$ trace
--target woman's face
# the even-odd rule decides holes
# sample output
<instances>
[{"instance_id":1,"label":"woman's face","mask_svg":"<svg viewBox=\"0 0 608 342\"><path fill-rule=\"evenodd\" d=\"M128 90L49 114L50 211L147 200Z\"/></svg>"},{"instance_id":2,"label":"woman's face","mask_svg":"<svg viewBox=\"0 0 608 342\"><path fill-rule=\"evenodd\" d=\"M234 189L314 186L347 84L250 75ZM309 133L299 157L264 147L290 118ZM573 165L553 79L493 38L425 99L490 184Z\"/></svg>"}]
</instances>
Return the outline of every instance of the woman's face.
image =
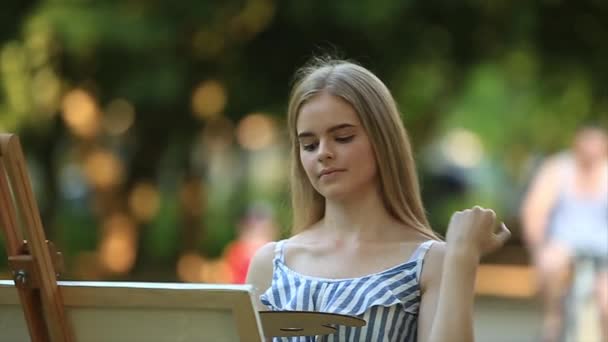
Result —
<instances>
[{"instance_id":1,"label":"woman's face","mask_svg":"<svg viewBox=\"0 0 608 342\"><path fill-rule=\"evenodd\" d=\"M598 128L585 128L578 132L575 138L574 149L579 159L585 162L591 162L603 160L608 153L608 137L605 132Z\"/></svg>"},{"instance_id":2,"label":"woman's face","mask_svg":"<svg viewBox=\"0 0 608 342\"><path fill-rule=\"evenodd\" d=\"M371 144L355 110L348 102L336 96L324 92L313 97L302 106L299 113L296 130L298 135L300 161L313 187L323 196L328 199L339 199L353 196L376 187L377 181L377 166Z\"/></svg>"}]
</instances>

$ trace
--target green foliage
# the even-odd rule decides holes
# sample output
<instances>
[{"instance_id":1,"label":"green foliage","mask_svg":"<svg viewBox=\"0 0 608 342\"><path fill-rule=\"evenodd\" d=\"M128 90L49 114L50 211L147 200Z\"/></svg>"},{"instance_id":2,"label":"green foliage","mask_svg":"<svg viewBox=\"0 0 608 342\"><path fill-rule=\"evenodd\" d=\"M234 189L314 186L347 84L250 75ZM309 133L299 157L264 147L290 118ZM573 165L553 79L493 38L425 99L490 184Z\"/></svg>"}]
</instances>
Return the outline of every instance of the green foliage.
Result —
<instances>
[{"instance_id":1,"label":"green foliage","mask_svg":"<svg viewBox=\"0 0 608 342\"><path fill-rule=\"evenodd\" d=\"M168 263L174 260L177 254L180 234L178 215L179 207L174 194L165 194L161 198L160 208L154 220L144 228L142 243L142 251L146 257L157 262L162 261Z\"/></svg>"},{"instance_id":2,"label":"green foliage","mask_svg":"<svg viewBox=\"0 0 608 342\"><path fill-rule=\"evenodd\" d=\"M55 228L54 236L47 237L56 243L58 248L64 255L66 260L70 261L81 252L90 251L94 251L97 247L99 240L100 225L87 207L80 204L64 202L61 206L57 208L57 213L54 221L51 226Z\"/></svg>"}]
</instances>

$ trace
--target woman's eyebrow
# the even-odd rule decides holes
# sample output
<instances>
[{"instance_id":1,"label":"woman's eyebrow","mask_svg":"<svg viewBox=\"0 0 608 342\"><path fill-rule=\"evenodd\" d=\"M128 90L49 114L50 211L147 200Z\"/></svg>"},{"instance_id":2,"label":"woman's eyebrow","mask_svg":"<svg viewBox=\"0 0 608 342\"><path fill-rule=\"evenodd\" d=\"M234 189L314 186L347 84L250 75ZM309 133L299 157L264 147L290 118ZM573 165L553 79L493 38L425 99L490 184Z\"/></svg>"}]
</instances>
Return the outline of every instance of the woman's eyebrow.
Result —
<instances>
[{"instance_id":1,"label":"woman's eyebrow","mask_svg":"<svg viewBox=\"0 0 608 342\"><path fill-rule=\"evenodd\" d=\"M331 127L326 131L329 133L344 128L346 128L357 127L354 125L346 123L342 123ZM298 138L302 138L315 136L314 135L314 133L306 131L305 131L298 134Z\"/></svg>"}]
</instances>

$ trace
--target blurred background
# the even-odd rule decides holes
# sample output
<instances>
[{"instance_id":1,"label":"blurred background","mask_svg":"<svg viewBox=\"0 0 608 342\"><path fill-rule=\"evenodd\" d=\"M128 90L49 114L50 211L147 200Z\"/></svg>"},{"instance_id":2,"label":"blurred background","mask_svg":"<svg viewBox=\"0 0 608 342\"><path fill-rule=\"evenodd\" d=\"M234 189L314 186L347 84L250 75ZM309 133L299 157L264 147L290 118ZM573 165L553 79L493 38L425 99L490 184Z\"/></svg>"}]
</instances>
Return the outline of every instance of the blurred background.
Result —
<instances>
[{"instance_id":1,"label":"blurred background","mask_svg":"<svg viewBox=\"0 0 608 342\"><path fill-rule=\"evenodd\" d=\"M363 0L359 1L190 0L162 1L12 0L0 4L0 131L19 134L47 236L64 253L66 265L65 279L242 283L251 254L264 242L288 236L290 219L287 175L286 103L293 72L312 56L326 53L358 61L384 79L400 106L416 152L425 203L434 229L443 234L452 211L476 204L494 208L515 234L506 249L486 259L478 281L480 317L500 323L495 327L533 339L538 310L527 253L522 243L518 211L531 176L545 156L568 147L576 126L587 120L608 122L608 2L598 0L480 1ZM5 262L1 262L0 278L10 279ZM492 341L524 341L513 336L500 339L497 332ZM503 315L519 328L515 331L502 323ZM6 260L6 252L0 248L0 260Z\"/></svg>"}]
</instances>

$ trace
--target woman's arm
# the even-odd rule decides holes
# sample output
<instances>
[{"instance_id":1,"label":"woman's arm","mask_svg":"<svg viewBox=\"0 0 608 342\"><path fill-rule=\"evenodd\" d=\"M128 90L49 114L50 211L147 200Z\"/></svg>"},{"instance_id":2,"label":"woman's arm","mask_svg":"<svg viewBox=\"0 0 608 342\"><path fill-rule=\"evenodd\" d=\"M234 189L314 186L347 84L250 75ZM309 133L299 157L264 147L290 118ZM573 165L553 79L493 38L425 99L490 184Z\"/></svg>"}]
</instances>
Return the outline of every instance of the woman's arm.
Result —
<instances>
[{"instance_id":1,"label":"woman's arm","mask_svg":"<svg viewBox=\"0 0 608 342\"><path fill-rule=\"evenodd\" d=\"M418 327L417 331L418 335L417 341L425 342L429 340L429 336L432 330L433 321L437 311L437 307L439 296L446 245L444 242L436 242L431 247L425 257L422 272L420 277L421 297L421 301L418 318Z\"/></svg>"},{"instance_id":2,"label":"woman's arm","mask_svg":"<svg viewBox=\"0 0 608 342\"><path fill-rule=\"evenodd\" d=\"M431 249L428 254L425 269L428 280L422 296L418 325L418 341L425 342L446 341L455 342L474 341L473 319L474 289L478 260L470 255L453 251L444 245Z\"/></svg>"},{"instance_id":3,"label":"woman's arm","mask_svg":"<svg viewBox=\"0 0 608 342\"><path fill-rule=\"evenodd\" d=\"M493 233L495 215L491 210L476 209L456 213L448 229L447 244L435 244L427 254L421 278L422 300L418 320L418 340L422 342L467 342L474 341L473 319L474 291L477 269L481 256L500 247L510 235L509 231L502 224L500 233Z\"/></svg>"},{"instance_id":4,"label":"woman's arm","mask_svg":"<svg viewBox=\"0 0 608 342\"><path fill-rule=\"evenodd\" d=\"M537 174L533 179L523 201L521 209L521 216L524 239L528 247L534 250L542 243L544 237L552 207L554 206L558 193L559 186L558 182L559 168L558 160L549 160L542 165Z\"/></svg>"},{"instance_id":5,"label":"woman's arm","mask_svg":"<svg viewBox=\"0 0 608 342\"><path fill-rule=\"evenodd\" d=\"M256 310L261 311L268 310L268 308L260 302L260 296L270 287L273 273L273 265L272 261L274 256L275 242L270 242L261 247L254 255L250 264L246 280L246 283L252 285L254 289L254 303Z\"/></svg>"}]
</instances>

